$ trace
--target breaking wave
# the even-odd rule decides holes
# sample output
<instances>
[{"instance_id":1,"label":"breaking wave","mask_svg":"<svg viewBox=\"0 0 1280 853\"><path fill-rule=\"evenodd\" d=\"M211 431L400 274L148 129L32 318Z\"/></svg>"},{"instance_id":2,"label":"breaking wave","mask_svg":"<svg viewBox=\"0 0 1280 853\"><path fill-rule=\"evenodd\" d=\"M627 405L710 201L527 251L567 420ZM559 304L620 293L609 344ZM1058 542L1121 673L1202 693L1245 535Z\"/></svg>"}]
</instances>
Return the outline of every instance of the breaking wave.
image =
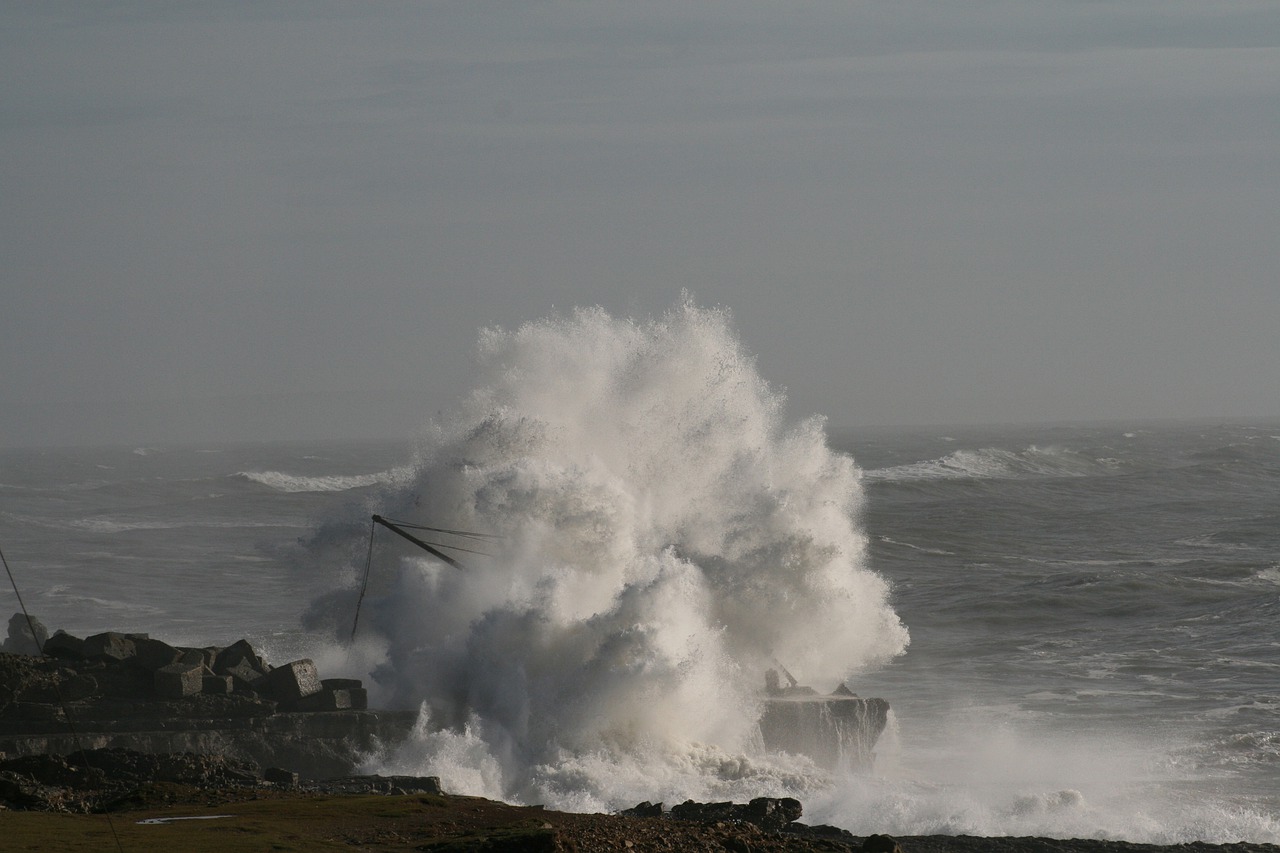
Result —
<instances>
[{"instance_id":1,"label":"breaking wave","mask_svg":"<svg viewBox=\"0 0 1280 853\"><path fill-rule=\"evenodd\" d=\"M573 808L610 808L643 799L795 792L823 776L810 761L760 755L758 688L765 670L780 660L802 680L824 689L903 653L909 635L890 606L888 584L865 566L865 536L855 523L863 501L854 460L828 448L822 419L786 420L783 396L761 378L723 310L700 307L687 300L655 320L618 319L597 308L480 334L480 382L454 415L428 428L411 481L375 500L378 512L411 522L499 535L488 556L468 555L463 572L413 554L382 568L382 593L366 599L358 655L382 654L373 677L387 702L425 709L417 739L372 764L402 772L435 773L462 791ZM318 625L355 603L350 587L317 600L310 617ZM338 531L353 539L366 530L339 521L316 533L315 542L335 548ZM364 555L353 541L345 552Z\"/></svg>"},{"instance_id":2,"label":"breaking wave","mask_svg":"<svg viewBox=\"0 0 1280 853\"><path fill-rule=\"evenodd\" d=\"M1114 473L1121 464L1118 460L1108 458L1096 459L1062 448L1032 446L1020 451L991 448L976 450L960 450L940 458L886 468L865 471L863 477L870 482L888 481L892 482L951 479L1007 479L1033 477L1076 477Z\"/></svg>"},{"instance_id":3,"label":"breaking wave","mask_svg":"<svg viewBox=\"0 0 1280 853\"><path fill-rule=\"evenodd\" d=\"M368 474L350 475L336 475L312 477L295 475L277 471L253 471L237 472L234 477L266 486L277 491L290 493L307 492L336 492L398 482L404 480L411 475L411 468L396 468L388 471Z\"/></svg>"}]
</instances>

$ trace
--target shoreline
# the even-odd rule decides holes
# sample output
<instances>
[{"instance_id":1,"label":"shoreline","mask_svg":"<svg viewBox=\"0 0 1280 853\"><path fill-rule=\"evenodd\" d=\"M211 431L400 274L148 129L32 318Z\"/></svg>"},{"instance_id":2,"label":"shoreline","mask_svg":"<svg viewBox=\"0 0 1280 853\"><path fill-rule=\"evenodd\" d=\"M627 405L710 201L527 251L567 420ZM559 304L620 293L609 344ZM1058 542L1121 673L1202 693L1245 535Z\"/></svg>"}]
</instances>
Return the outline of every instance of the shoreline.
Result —
<instances>
[{"instance_id":1,"label":"shoreline","mask_svg":"<svg viewBox=\"0 0 1280 853\"><path fill-rule=\"evenodd\" d=\"M351 849L380 853L387 851L563 851L752 851L756 853L810 853L814 851L858 851L862 853L1280 853L1280 845L1254 843L1157 845L1112 840L998 836L856 836L834 828L770 830L742 820L694 820L663 816L570 813L433 791L431 781L381 777L354 777L300 786L278 784L203 786L161 782L145 783L117 801L109 811L86 814L2 809L7 836L17 850L111 849L113 833L125 851L162 845L168 851L291 849L296 850Z\"/></svg>"}]
</instances>

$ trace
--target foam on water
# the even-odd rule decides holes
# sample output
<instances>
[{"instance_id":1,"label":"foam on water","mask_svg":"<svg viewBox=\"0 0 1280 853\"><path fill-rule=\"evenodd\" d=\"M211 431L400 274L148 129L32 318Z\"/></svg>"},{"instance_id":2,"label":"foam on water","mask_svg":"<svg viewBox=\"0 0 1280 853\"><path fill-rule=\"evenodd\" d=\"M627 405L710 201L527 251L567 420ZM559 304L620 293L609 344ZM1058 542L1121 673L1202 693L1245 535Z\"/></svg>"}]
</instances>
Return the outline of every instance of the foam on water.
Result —
<instances>
[{"instance_id":1,"label":"foam on water","mask_svg":"<svg viewBox=\"0 0 1280 853\"><path fill-rule=\"evenodd\" d=\"M406 468L398 468L387 471L368 474L351 475L301 476L278 471L248 471L238 472L235 477L262 485L283 492L326 492L343 491L381 484L394 483L412 476L411 470Z\"/></svg>"},{"instance_id":2,"label":"foam on water","mask_svg":"<svg viewBox=\"0 0 1280 853\"><path fill-rule=\"evenodd\" d=\"M1091 458L1065 448L1032 446L1017 452L999 448L985 448L977 450L959 450L940 458L864 472L866 479L873 482L894 481L973 479L1005 479L1031 477L1075 477L1114 473L1123 463L1118 459L1110 457Z\"/></svg>"},{"instance_id":3,"label":"foam on water","mask_svg":"<svg viewBox=\"0 0 1280 853\"><path fill-rule=\"evenodd\" d=\"M453 417L433 425L423 444L413 483L383 496L375 507L390 518L501 535L490 557L468 555L464 572L418 556L403 557L385 594L366 604L367 641L385 643L386 659L376 673L386 700L411 707L423 702L430 719L412 745L383 759L386 768L439 773L464 790L570 806L620 806L630 799L785 792L823 775L804 759L791 767L758 758L759 684L776 657L807 682L826 688L903 652L908 634L889 605L887 584L864 566L865 537L854 523L863 499L854 461L828 449L822 419L786 422L783 398L760 377L723 312L685 301L662 317L644 321L615 318L596 308L480 336L481 383Z\"/></svg>"}]
</instances>

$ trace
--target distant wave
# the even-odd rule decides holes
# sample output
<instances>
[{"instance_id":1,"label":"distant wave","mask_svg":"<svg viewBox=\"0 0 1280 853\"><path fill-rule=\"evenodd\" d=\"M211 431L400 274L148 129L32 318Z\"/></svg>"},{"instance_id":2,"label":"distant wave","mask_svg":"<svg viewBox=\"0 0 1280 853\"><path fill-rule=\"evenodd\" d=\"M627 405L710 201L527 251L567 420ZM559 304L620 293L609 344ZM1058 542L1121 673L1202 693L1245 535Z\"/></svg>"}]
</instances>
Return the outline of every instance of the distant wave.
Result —
<instances>
[{"instance_id":1,"label":"distant wave","mask_svg":"<svg viewBox=\"0 0 1280 853\"><path fill-rule=\"evenodd\" d=\"M234 477L260 484L278 491L291 493L308 492L336 492L382 484L397 483L412 476L412 469L405 467L370 474L348 475L333 475L312 477L295 475L277 471L251 471L237 472Z\"/></svg>"},{"instance_id":2,"label":"distant wave","mask_svg":"<svg viewBox=\"0 0 1280 853\"><path fill-rule=\"evenodd\" d=\"M1036 477L1088 476L1115 472L1121 464L1117 459L1096 459L1059 447L1042 448L1033 446L1019 452L995 448L972 450L959 450L940 458L886 468L863 471L864 480L872 482L891 482L956 479L1010 479Z\"/></svg>"},{"instance_id":3,"label":"distant wave","mask_svg":"<svg viewBox=\"0 0 1280 853\"><path fill-rule=\"evenodd\" d=\"M43 526L56 528L61 527L70 527L97 533L118 533L143 530L164 530L190 528L222 528L231 529L281 527L292 527L296 525L276 521L260 522L201 520L174 521L129 519L114 519L98 517L90 517L68 521L59 520L51 521L35 520Z\"/></svg>"}]
</instances>

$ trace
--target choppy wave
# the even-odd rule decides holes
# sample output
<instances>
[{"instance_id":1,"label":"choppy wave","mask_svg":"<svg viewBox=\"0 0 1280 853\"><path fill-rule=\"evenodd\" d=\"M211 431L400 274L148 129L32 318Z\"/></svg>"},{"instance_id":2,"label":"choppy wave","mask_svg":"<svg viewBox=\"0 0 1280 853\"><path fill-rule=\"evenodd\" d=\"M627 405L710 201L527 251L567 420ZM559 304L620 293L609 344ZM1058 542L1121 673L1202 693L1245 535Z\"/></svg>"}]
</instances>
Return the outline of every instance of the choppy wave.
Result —
<instances>
[{"instance_id":1,"label":"choppy wave","mask_svg":"<svg viewBox=\"0 0 1280 853\"><path fill-rule=\"evenodd\" d=\"M1020 451L991 448L975 450L959 450L940 458L863 472L864 479L871 482L883 482L958 479L1007 479L1037 477L1077 477L1116 473L1123 463L1115 458L1092 458L1064 448L1032 446Z\"/></svg>"},{"instance_id":2,"label":"choppy wave","mask_svg":"<svg viewBox=\"0 0 1280 853\"><path fill-rule=\"evenodd\" d=\"M391 484L403 481L411 475L411 469L406 467L376 473L349 475L306 476L290 474L278 471L247 471L237 472L234 477L262 485L281 492L295 493L304 492L337 492L379 485Z\"/></svg>"}]
</instances>

